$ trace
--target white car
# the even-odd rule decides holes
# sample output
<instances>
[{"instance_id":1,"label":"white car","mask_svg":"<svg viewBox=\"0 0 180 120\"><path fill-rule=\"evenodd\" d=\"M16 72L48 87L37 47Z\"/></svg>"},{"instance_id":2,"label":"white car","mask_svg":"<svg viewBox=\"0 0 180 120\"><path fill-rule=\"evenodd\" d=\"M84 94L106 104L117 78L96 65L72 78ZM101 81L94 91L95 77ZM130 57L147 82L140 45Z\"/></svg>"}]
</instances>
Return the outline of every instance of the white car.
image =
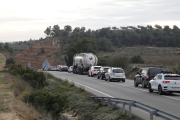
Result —
<instances>
[{"instance_id":1,"label":"white car","mask_svg":"<svg viewBox=\"0 0 180 120\"><path fill-rule=\"evenodd\" d=\"M68 74L69 73L73 72L73 66L70 66L68 70Z\"/></svg>"},{"instance_id":2,"label":"white car","mask_svg":"<svg viewBox=\"0 0 180 120\"><path fill-rule=\"evenodd\" d=\"M105 81L107 81L108 79L109 82L114 81L118 81L119 82L120 81L125 82L126 77L125 74L124 70L121 68L115 68L113 67L109 69L105 74Z\"/></svg>"},{"instance_id":3,"label":"white car","mask_svg":"<svg viewBox=\"0 0 180 120\"><path fill-rule=\"evenodd\" d=\"M165 92L173 93L174 92L180 92L180 75L176 74L169 73L167 72L162 72L164 73L160 73L156 75L153 79L149 81L149 91L151 94L154 90L158 91L159 95L161 95Z\"/></svg>"},{"instance_id":4,"label":"white car","mask_svg":"<svg viewBox=\"0 0 180 120\"><path fill-rule=\"evenodd\" d=\"M88 76L91 77L89 76L93 77L93 75L97 75L98 71L100 70L101 66L91 66L91 67L88 72Z\"/></svg>"}]
</instances>

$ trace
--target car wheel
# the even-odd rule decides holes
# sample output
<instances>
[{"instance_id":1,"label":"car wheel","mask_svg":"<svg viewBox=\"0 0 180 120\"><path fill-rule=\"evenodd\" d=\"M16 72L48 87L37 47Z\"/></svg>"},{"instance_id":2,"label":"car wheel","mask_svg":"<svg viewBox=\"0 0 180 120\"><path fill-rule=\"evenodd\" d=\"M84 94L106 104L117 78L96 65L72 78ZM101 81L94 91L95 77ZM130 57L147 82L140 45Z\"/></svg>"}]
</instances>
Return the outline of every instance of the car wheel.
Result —
<instances>
[{"instance_id":1,"label":"car wheel","mask_svg":"<svg viewBox=\"0 0 180 120\"><path fill-rule=\"evenodd\" d=\"M144 82L144 79L142 82L142 87L145 88L146 88L146 86Z\"/></svg>"},{"instance_id":2,"label":"car wheel","mask_svg":"<svg viewBox=\"0 0 180 120\"><path fill-rule=\"evenodd\" d=\"M160 86L159 85L158 90L159 95L163 95L162 87Z\"/></svg>"},{"instance_id":3,"label":"car wheel","mask_svg":"<svg viewBox=\"0 0 180 120\"><path fill-rule=\"evenodd\" d=\"M92 73L91 72L91 77L93 77Z\"/></svg>"},{"instance_id":4,"label":"car wheel","mask_svg":"<svg viewBox=\"0 0 180 120\"><path fill-rule=\"evenodd\" d=\"M108 82L111 82L111 80L109 76Z\"/></svg>"},{"instance_id":5,"label":"car wheel","mask_svg":"<svg viewBox=\"0 0 180 120\"><path fill-rule=\"evenodd\" d=\"M89 72L88 75L90 78Z\"/></svg>"},{"instance_id":6,"label":"car wheel","mask_svg":"<svg viewBox=\"0 0 180 120\"><path fill-rule=\"evenodd\" d=\"M100 77L101 80L103 80L102 74Z\"/></svg>"},{"instance_id":7,"label":"car wheel","mask_svg":"<svg viewBox=\"0 0 180 120\"><path fill-rule=\"evenodd\" d=\"M105 81L107 81L106 76L105 77Z\"/></svg>"},{"instance_id":8,"label":"car wheel","mask_svg":"<svg viewBox=\"0 0 180 120\"><path fill-rule=\"evenodd\" d=\"M153 91L151 87L151 84L149 84L149 92L152 93Z\"/></svg>"},{"instance_id":9,"label":"car wheel","mask_svg":"<svg viewBox=\"0 0 180 120\"><path fill-rule=\"evenodd\" d=\"M99 79L99 75L97 75L97 79Z\"/></svg>"},{"instance_id":10,"label":"car wheel","mask_svg":"<svg viewBox=\"0 0 180 120\"><path fill-rule=\"evenodd\" d=\"M122 81L125 82L125 80Z\"/></svg>"},{"instance_id":11,"label":"car wheel","mask_svg":"<svg viewBox=\"0 0 180 120\"><path fill-rule=\"evenodd\" d=\"M136 79L134 79L134 86L137 87L138 87L138 85L136 81Z\"/></svg>"}]
</instances>

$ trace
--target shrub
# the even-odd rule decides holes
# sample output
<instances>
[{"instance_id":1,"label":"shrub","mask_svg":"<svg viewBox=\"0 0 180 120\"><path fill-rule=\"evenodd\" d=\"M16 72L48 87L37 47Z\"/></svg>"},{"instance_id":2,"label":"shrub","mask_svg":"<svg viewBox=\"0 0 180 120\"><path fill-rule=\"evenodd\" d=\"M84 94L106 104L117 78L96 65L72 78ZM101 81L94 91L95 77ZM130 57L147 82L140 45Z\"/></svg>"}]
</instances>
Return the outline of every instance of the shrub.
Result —
<instances>
[{"instance_id":1,"label":"shrub","mask_svg":"<svg viewBox=\"0 0 180 120\"><path fill-rule=\"evenodd\" d=\"M10 57L12 58L6 59L6 64L7 66L11 64L15 64L15 62L14 58Z\"/></svg>"},{"instance_id":2,"label":"shrub","mask_svg":"<svg viewBox=\"0 0 180 120\"><path fill-rule=\"evenodd\" d=\"M29 82L32 87L35 88L42 88L47 85L46 78L44 74L42 73L44 72L38 72L31 69L27 67L28 68L25 68L21 65L14 65L16 64L12 65L11 66L9 70L9 74L10 73L14 75L18 75L22 77L25 81Z\"/></svg>"},{"instance_id":3,"label":"shrub","mask_svg":"<svg viewBox=\"0 0 180 120\"><path fill-rule=\"evenodd\" d=\"M31 94L26 94L23 96L26 103L27 102L32 103L33 106L35 106L35 108L39 109L44 110L51 113L53 117L53 119L57 119L59 117L59 113L63 112L64 109L68 107L68 103L67 96L61 95L55 95L46 91L36 91L34 92L29 93Z\"/></svg>"},{"instance_id":4,"label":"shrub","mask_svg":"<svg viewBox=\"0 0 180 120\"><path fill-rule=\"evenodd\" d=\"M140 55L138 55L133 57L132 57L130 61L132 63L138 63L143 64L144 62L144 61Z\"/></svg>"},{"instance_id":5,"label":"shrub","mask_svg":"<svg viewBox=\"0 0 180 120\"><path fill-rule=\"evenodd\" d=\"M129 64L129 59L127 57L115 56L116 57L112 57L107 63L108 66L115 67L122 67L124 70Z\"/></svg>"}]
</instances>

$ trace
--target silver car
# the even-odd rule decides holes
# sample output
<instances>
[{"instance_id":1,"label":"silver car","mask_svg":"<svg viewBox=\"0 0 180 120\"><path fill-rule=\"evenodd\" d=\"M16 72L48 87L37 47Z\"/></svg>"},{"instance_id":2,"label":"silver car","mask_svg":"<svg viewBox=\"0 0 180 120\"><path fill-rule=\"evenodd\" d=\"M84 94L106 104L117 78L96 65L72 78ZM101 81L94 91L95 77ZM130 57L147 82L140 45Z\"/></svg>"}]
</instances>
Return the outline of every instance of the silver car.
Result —
<instances>
[{"instance_id":1,"label":"silver car","mask_svg":"<svg viewBox=\"0 0 180 120\"><path fill-rule=\"evenodd\" d=\"M125 76L124 70L121 68L115 68L113 67L109 69L105 74L105 81L107 81L108 79L109 82L114 81L118 81L119 82L120 81L125 82L126 77Z\"/></svg>"},{"instance_id":2,"label":"silver car","mask_svg":"<svg viewBox=\"0 0 180 120\"><path fill-rule=\"evenodd\" d=\"M68 70L68 74L69 73L73 72L73 66L70 66Z\"/></svg>"}]
</instances>

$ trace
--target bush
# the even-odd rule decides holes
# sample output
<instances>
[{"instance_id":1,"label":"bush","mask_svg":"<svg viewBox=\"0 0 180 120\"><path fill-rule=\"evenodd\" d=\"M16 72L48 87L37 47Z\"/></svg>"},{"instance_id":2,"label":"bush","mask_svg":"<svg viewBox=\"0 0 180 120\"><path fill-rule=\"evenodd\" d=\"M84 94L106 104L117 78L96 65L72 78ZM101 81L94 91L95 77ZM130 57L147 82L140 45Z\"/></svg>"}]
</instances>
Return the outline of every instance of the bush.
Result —
<instances>
[{"instance_id":1,"label":"bush","mask_svg":"<svg viewBox=\"0 0 180 120\"><path fill-rule=\"evenodd\" d=\"M133 57L132 57L130 61L132 63L138 63L143 64L144 62L144 61L140 55L138 55Z\"/></svg>"},{"instance_id":2,"label":"bush","mask_svg":"<svg viewBox=\"0 0 180 120\"><path fill-rule=\"evenodd\" d=\"M63 112L64 109L68 107L68 103L67 96L59 95L55 95L46 91L36 91L34 92L29 93L31 94L27 94L23 96L26 103L27 102L32 103L33 106L38 109L45 110L46 112L50 112L52 114L53 118L54 119L58 119L59 115L59 113Z\"/></svg>"},{"instance_id":3,"label":"bush","mask_svg":"<svg viewBox=\"0 0 180 120\"><path fill-rule=\"evenodd\" d=\"M12 58L6 59L6 65L9 66L11 64L15 64L15 62L14 58L10 57Z\"/></svg>"},{"instance_id":4,"label":"bush","mask_svg":"<svg viewBox=\"0 0 180 120\"><path fill-rule=\"evenodd\" d=\"M38 72L31 69L27 67L28 68L25 68L21 65L14 65L16 64L12 65L11 66L9 70L9 74L10 73L14 75L20 75L22 78L23 79L28 82L30 83L30 85L34 88L38 88L36 89L42 88L47 85L46 78L44 74L42 73L44 72Z\"/></svg>"},{"instance_id":5,"label":"bush","mask_svg":"<svg viewBox=\"0 0 180 120\"><path fill-rule=\"evenodd\" d=\"M129 64L129 59L127 57L115 56L116 57L112 57L107 63L108 66L115 67L122 67L124 70Z\"/></svg>"}]
</instances>

